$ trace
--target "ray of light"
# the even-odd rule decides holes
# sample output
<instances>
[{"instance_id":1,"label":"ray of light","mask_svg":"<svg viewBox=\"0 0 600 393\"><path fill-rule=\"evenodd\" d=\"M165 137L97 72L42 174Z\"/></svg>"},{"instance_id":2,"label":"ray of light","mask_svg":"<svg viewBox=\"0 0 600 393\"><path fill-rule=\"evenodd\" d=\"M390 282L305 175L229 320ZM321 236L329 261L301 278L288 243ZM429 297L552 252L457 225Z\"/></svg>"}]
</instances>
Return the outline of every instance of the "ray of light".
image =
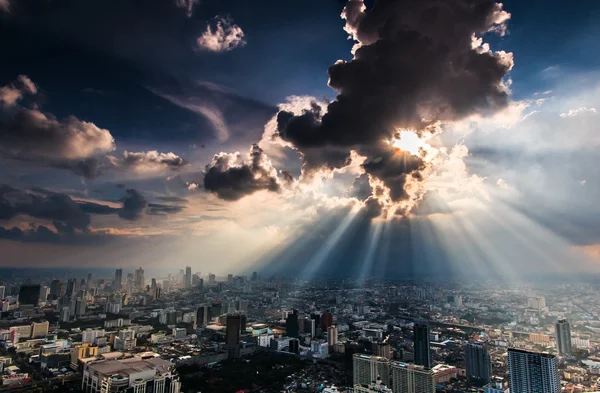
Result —
<instances>
[{"instance_id":1,"label":"ray of light","mask_svg":"<svg viewBox=\"0 0 600 393\"><path fill-rule=\"evenodd\" d=\"M378 249L381 239L382 229L383 231L384 226L388 225L388 220L385 223L378 221L371 223L369 230L367 235L368 241L366 245L365 255L361 263L362 265L361 270L359 274L359 280L363 280L369 277L372 272L373 266Z\"/></svg>"},{"instance_id":2,"label":"ray of light","mask_svg":"<svg viewBox=\"0 0 600 393\"><path fill-rule=\"evenodd\" d=\"M348 213L336 228L312 257L304 269L300 276L303 280L307 280L313 278L315 274L325 261L330 255L335 246L343 236L355 218L361 207L355 207L348 212Z\"/></svg>"}]
</instances>

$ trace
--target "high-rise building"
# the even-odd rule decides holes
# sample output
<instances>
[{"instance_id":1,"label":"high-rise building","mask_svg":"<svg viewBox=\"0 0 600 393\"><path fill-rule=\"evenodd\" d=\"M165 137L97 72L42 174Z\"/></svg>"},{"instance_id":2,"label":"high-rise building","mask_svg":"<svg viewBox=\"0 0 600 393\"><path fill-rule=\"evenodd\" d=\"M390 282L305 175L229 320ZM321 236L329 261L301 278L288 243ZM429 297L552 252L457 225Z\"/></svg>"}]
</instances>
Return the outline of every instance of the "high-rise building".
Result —
<instances>
[{"instance_id":1,"label":"high-rise building","mask_svg":"<svg viewBox=\"0 0 600 393\"><path fill-rule=\"evenodd\" d=\"M478 386L482 386L487 384L491 381L492 373L491 359L489 353L483 345L479 343L467 343L465 346L465 355L466 375L473 384Z\"/></svg>"},{"instance_id":2,"label":"high-rise building","mask_svg":"<svg viewBox=\"0 0 600 393\"><path fill-rule=\"evenodd\" d=\"M55 279L51 281L50 288L50 296L54 299L58 298L58 297L62 296L62 287L61 283L62 284L60 280Z\"/></svg>"},{"instance_id":3,"label":"high-rise building","mask_svg":"<svg viewBox=\"0 0 600 393\"><path fill-rule=\"evenodd\" d=\"M228 353L228 358L240 358L240 341L241 319L241 315L228 315L226 322L226 342Z\"/></svg>"},{"instance_id":4,"label":"high-rise building","mask_svg":"<svg viewBox=\"0 0 600 393\"><path fill-rule=\"evenodd\" d=\"M233 283L233 274L228 274L227 279L227 284L230 285Z\"/></svg>"},{"instance_id":5,"label":"high-rise building","mask_svg":"<svg viewBox=\"0 0 600 393\"><path fill-rule=\"evenodd\" d=\"M257 272L253 272L251 277L251 281L253 282L258 281L259 277Z\"/></svg>"},{"instance_id":6,"label":"high-rise building","mask_svg":"<svg viewBox=\"0 0 600 393\"><path fill-rule=\"evenodd\" d=\"M389 385L390 375L390 362L388 359L380 357L361 354L353 354L353 385L368 385L380 380L386 385Z\"/></svg>"},{"instance_id":7,"label":"high-rise building","mask_svg":"<svg viewBox=\"0 0 600 393\"><path fill-rule=\"evenodd\" d=\"M72 297L76 292L76 279L69 279L67 282L65 296L70 297Z\"/></svg>"},{"instance_id":8,"label":"high-rise building","mask_svg":"<svg viewBox=\"0 0 600 393\"><path fill-rule=\"evenodd\" d=\"M414 361L416 365L420 365L429 368L431 367L430 336L429 326L427 320L414 320Z\"/></svg>"},{"instance_id":9,"label":"high-rise building","mask_svg":"<svg viewBox=\"0 0 600 393\"><path fill-rule=\"evenodd\" d=\"M214 285L216 282L216 276L214 274L210 273L208 277L209 279L208 284L210 285Z\"/></svg>"},{"instance_id":10,"label":"high-rise building","mask_svg":"<svg viewBox=\"0 0 600 393\"><path fill-rule=\"evenodd\" d=\"M567 319L563 318L558 320L555 326L556 340L557 348L560 356L565 356L571 354L572 348L570 325Z\"/></svg>"},{"instance_id":11,"label":"high-rise building","mask_svg":"<svg viewBox=\"0 0 600 393\"><path fill-rule=\"evenodd\" d=\"M4 286L0 286L0 299L4 299L5 297L6 291L6 287Z\"/></svg>"},{"instance_id":12,"label":"high-rise building","mask_svg":"<svg viewBox=\"0 0 600 393\"><path fill-rule=\"evenodd\" d=\"M327 340L329 348L331 348L338 343L338 334L339 334L337 326L330 326L327 330Z\"/></svg>"},{"instance_id":13,"label":"high-rise building","mask_svg":"<svg viewBox=\"0 0 600 393\"><path fill-rule=\"evenodd\" d=\"M557 368L557 360L555 356L545 353L538 353L517 349L510 348L508 351L508 360L510 379L510 393L561 393L561 388L560 379Z\"/></svg>"},{"instance_id":14,"label":"high-rise building","mask_svg":"<svg viewBox=\"0 0 600 393\"><path fill-rule=\"evenodd\" d=\"M297 338L299 335L299 319L298 310L294 309L292 312L287 315L286 322L286 334L288 337L292 337Z\"/></svg>"},{"instance_id":15,"label":"high-rise building","mask_svg":"<svg viewBox=\"0 0 600 393\"><path fill-rule=\"evenodd\" d=\"M393 384L392 387L393 392L410 393L435 393L436 389L434 372L430 369L417 365L411 365L393 361L395 362L391 362L391 371Z\"/></svg>"},{"instance_id":16,"label":"high-rise building","mask_svg":"<svg viewBox=\"0 0 600 393\"><path fill-rule=\"evenodd\" d=\"M190 266L186 266L185 272L184 283L184 288L187 289L191 288L192 284L192 275L191 268Z\"/></svg>"},{"instance_id":17,"label":"high-rise building","mask_svg":"<svg viewBox=\"0 0 600 393\"><path fill-rule=\"evenodd\" d=\"M39 300L42 302L46 302L49 294L49 287L47 286L41 286L39 297Z\"/></svg>"},{"instance_id":18,"label":"high-rise building","mask_svg":"<svg viewBox=\"0 0 600 393\"><path fill-rule=\"evenodd\" d=\"M135 286L137 289L141 289L145 286L144 270L141 266L139 269L135 270L134 281Z\"/></svg>"},{"instance_id":19,"label":"high-rise building","mask_svg":"<svg viewBox=\"0 0 600 393\"><path fill-rule=\"evenodd\" d=\"M112 289L116 291L120 291L122 287L122 269L116 269L115 272L115 277L112 285Z\"/></svg>"},{"instance_id":20,"label":"high-rise building","mask_svg":"<svg viewBox=\"0 0 600 393\"><path fill-rule=\"evenodd\" d=\"M321 315L320 322L320 326L322 331L325 332L327 331L329 327L333 325L333 316L331 313L327 312L323 312Z\"/></svg>"},{"instance_id":21,"label":"high-rise building","mask_svg":"<svg viewBox=\"0 0 600 393\"><path fill-rule=\"evenodd\" d=\"M19 305L30 305L37 306L39 298L40 292L40 284L25 284L20 286L19 293Z\"/></svg>"},{"instance_id":22,"label":"high-rise building","mask_svg":"<svg viewBox=\"0 0 600 393\"><path fill-rule=\"evenodd\" d=\"M210 321L212 319L211 312L211 308L207 305L201 305L196 309L195 328L198 328L206 326Z\"/></svg>"},{"instance_id":23,"label":"high-rise building","mask_svg":"<svg viewBox=\"0 0 600 393\"><path fill-rule=\"evenodd\" d=\"M305 333L309 334L311 338L314 338L316 334L316 327L315 329L316 324L314 319L305 318L304 320L303 318L303 333Z\"/></svg>"}]
</instances>

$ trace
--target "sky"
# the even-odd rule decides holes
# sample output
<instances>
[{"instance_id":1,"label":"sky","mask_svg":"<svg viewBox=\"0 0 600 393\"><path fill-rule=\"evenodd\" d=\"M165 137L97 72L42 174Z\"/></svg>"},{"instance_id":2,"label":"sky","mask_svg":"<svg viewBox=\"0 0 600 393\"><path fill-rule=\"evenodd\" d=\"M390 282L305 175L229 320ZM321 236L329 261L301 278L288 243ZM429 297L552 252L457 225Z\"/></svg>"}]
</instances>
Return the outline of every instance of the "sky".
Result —
<instances>
[{"instance_id":1,"label":"sky","mask_svg":"<svg viewBox=\"0 0 600 393\"><path fill-rule=\"evenodd\" d=\"M223 274L259 271L305 278L334 275L359 277L478 276L510 280L547 273L599 272L600 257L600 176L596 165L600 157L600 54L595 48L600 37L600 2L580 0L576 7L563 0L504 1L484 0L307 0L303 1L191 0L122 1L104 0L0 0L0 267L106 267L178 269L188 265L198 272Z\"/></svg>"}]
</instances>

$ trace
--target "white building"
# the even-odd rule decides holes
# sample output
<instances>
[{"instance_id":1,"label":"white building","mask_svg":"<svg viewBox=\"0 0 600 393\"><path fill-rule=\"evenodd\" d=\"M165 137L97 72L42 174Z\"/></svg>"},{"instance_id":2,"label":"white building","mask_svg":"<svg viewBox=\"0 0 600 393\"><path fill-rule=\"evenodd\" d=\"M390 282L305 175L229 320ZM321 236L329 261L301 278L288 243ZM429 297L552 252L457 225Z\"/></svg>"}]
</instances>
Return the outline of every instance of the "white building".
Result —
<instances>
[{"instance_id":1,"label":"white building","mask_svg":"<svg viewBox=\"0 0 600 393\"><path fill-rule=\"evenodd\" d=\"M120 360L105 360L87 363L83 369L82 390L87 393L102 393L133 388L133 393L145 393L149 391L156 393L180 393L180 384L173 372L173 364L163 359L155 358L144 360L137 358L131 358Z\"/></svg>"}]
</instances>

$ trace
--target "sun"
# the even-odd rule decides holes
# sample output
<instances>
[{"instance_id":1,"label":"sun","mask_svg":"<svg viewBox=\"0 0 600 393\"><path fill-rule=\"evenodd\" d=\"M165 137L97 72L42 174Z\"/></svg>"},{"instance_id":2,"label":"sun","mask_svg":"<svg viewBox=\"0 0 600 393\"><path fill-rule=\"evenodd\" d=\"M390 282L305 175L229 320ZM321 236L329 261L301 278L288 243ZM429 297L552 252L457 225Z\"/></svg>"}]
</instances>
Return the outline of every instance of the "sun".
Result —
<instances>
[{"instance_id":1,"label":"sun","mask_svg":"<svg viewBox=\"0 0 600 393\"><path fill-rule=\"evenodd\" d=\"M399 137L391 142L393 146L401 150L409 153L416 156L421 156L423 151L428 151L431 147L426 141L418 136L414 131L408 130L401 130L399 133Z\"/></svg>"}]
</instances>

